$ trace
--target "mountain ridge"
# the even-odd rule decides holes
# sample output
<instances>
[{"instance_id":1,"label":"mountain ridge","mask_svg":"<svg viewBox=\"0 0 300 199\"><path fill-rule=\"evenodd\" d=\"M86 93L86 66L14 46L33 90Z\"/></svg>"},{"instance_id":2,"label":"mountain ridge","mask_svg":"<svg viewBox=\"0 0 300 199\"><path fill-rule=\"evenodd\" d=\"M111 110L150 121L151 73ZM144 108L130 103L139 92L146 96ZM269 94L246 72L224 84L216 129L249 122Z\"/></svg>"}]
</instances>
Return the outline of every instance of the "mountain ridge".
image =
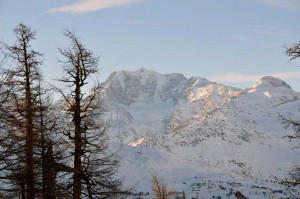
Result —
<instances>
[{"instance_id":1,"label":"mountain ridge","mask_svg":"<svg viewBox=\"0 0 300 199\"><path fill-rule=\"evenodd\" d=\"M107 130L112 143L120 143L124 146L125 156L123 173L131 173L141 180L139 175L149 179L139 172L154 173L161 168L157 165L160 160L156 159L155 155L149 155L150 159L146 156L137 152L152 150L151 154L169 155L163 162L168 165L175 160L180 162L186 167L188 161L192 164L186 168L194 168L201 173L202 169L212 169L218 173L226 173L240 178L255 179L269 179L273 176L282 176L300 156L293 147L298 147L298 142L290 142L282 137L286 134L291 133L292 129L285 129L278 119L278 114L288 115L296 118L300 117L297 109L300 105L300 93L295 91L281 79L268 76L261 78L258 82L246 89L241 89L210 81L204 78L198 77L185 78L182 74L175 73L163 75L154 71L142 68L135 71L125 71L115 72L102 84L102 88L99 92L98 102L104 106L105 111L101 117L107 124ZM128 162L132 164L139 162L140 166L135 166L137 171L133 171ZM188 172L184 169L174 165L170 170L181 169L183 173ZM160 173L164 177L170 180L169 174Z\"/></svg>"},{"instance_id":2,"label":"mountain ridge","mask_svg":"<svg viewBox=\"0 0 300 199\"><path fill-rule=\"evenodd\" d=\"M163 75L154 71L143 68L132 72L128 71L115 72L111 74L107 81L102 84L102 88L100 92L101 102L110 108L122 110L125 115L131 114L125 109L130 108L135 110L150 109L157 110L157 117L160 110L166 114L170 118L159 118L162 120L172 120L173 124L167 122L165 127L166 131L173 131L176 126L176 122L181 123L189 118L198 117L202 117L206 114L226 106L233 100L240 101L236 98L243 98L249 106L261 105L258 101L275 106L282 104L299 100L299 93L292 90L290 86L278 78L268 76L264 77L252 86L245 89L241 89L210 81L204 78L198 77L185 78L182 74L177 73L167 74ZM135 117L130 116L128 123ZM154 105L151 108L150 104ZM144 117L138 117L141 119Z\"/></svg>"}]
</instances>

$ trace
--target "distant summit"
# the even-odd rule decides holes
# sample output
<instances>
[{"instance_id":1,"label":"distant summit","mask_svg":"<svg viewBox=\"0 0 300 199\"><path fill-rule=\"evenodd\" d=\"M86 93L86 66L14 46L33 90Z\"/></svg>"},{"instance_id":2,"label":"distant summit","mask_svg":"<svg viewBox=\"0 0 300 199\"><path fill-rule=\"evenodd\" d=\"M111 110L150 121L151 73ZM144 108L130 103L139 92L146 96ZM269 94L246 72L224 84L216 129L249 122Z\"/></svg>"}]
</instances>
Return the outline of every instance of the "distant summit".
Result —
<instances>
[{"instance_id":1,"label":"distant summit","mask_svg":"<svg viewBox=\"0 0 300 199\"><path fill-rule=\"evenodd\" d=\"M113 100L121 104L128 105L139 102L148 103L155 102L159 102L174 101L182 90L178 90L179 87L182 87L186 84L187 80L183 75L178 73L163 75L154 71L143 68L134 71L124 71L116 72L112 73L106 82L104 83L103 88L105 88L104 92Z\"/></svg>"},{"instance_id":2,"label":"distant summit","mask_svg":"<svg viewBox=\"0 0 300 199\"><path fill-rule=\"evenodd\" d=\"M279 78L277 78L270 76L266 76L262 78L259 81L253 85L252 88L255 89L267 91L271 89L278 88L291 89L291 88L286 82Z\"/></svg>"}]
</instances>

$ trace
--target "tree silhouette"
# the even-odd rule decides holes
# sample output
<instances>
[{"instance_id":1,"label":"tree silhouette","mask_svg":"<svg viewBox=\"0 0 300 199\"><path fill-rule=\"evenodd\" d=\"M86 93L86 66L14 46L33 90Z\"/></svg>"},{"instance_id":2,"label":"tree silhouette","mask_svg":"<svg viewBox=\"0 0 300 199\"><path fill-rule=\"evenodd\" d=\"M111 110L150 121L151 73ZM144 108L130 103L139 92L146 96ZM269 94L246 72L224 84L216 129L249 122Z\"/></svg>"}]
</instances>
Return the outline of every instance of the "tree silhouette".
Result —
<instances>
[{"instance_id":1,"label":"tree silhouette","mask_svg":"<svg viewBox=\"0 0 300 199\"><path fill-rule=\"evenodd\" d=\"M83 45L75 34L76 33L66 30L65 35L70 41L70 47L59 50L63 58L61 61L65 76L58 80L68 88L68 94L62 88L54 88L62 95L64 112L63 117L66 118L62 134L65 135L72 148L69 152L72 162L73 173L71 187L72 185L72 194L74 199L79 199L84 197L91 198L116 198L116 195L120 193L121 187L121 181L115 178L114 175L117 171L119 162L116 154L112 153L108 150L108 139L105 133L105 125L95 118L101 114L101 110L95 96L99 94L97 90L100 86L95 86L88 96L84 93L84 89L87 85L92 75L97 73L97 66L99 58L94 56L94 54Z\"/></svg>"},{"instance_id":2,"label":"tree silhouette","mask_svg":"<svg viewBox=\"0 0 300 199\"><path fill-rule=\"evenodd\" d=\"M1 129L2 129L0 141L1 145L1 177L6 183L18 186L6 186L8 191L16 189L20 191L22 198L35 198L37 191L37 181L36 166L37 157L36 153L37 143L39 139L38 132L39 134L38 107L38 99L39 97L38 86L41 79L41 75L38 68L41 63L41 58L42 54L37 51L33 50L30 43L35 39L35 33L30 27L20 24L14 30L16 41L14 45L10 45L4 44L7 58L11 60L13 65L5 71L6 77L2 84L6 86L8 91L7 96L7 100L2 105L2 110L1 119L2 123Z\"/></svg>"},{"instance_id":3,"label":"tree silhouette","mask_svg":"<svg viewBox=\"0 0 300 199\"><path fill-rule=\"evenodd\" d=\"M299 139L300 137L300 120L298 120L292 119L282 115L280 115L279 118L281 121L285 126L285 128L292 128L294 132L293 134L290 134L285 137L288 137L290 139ZM284 180L284 183L288 184L293 186L300 185L300 167L297 163L297 165L295 165L289 173L289 175L288 179ZM297 43L293 45L288 47L285 47L285 54L290 57L289 61L292 61L299 58L300 56L300 43Z\"/></svg>"}]
</instances>

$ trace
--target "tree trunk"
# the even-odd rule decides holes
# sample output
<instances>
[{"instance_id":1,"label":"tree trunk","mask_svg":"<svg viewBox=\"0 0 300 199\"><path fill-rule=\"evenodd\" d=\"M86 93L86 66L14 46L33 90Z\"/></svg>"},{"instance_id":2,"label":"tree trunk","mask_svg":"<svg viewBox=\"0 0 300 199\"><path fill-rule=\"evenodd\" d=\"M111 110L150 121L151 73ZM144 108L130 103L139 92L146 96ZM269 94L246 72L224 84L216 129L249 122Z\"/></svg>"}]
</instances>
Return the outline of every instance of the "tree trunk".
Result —
<instances>
[{"instance_id":1,"label":"tree trunk","mask_svg":"<svg viewBox=\"0 0 300 199\"><path fill-rule=\"evenodd\" d=\"M26 185L27 183L26 190L26 195L28 199L33 199L35 198L34 179L34 167L33 150L34 146L33 145L33 118L32 101L30 82L30 67L28 63L28 60L26 48L26 44L24 42L24 50L25 64L26 86L25 84L26 90L26 107L27 111L26 120L26 149L26 162L27 180Z\"/></svg>"},{"instance_id":2,"label":"tree trunk","mask_svg":"<svg viewBox=\"0 0 300 199\"><path fill-rule=\"evenodd\" d=\"M75 97L74 117L75 131L75 140L74 169L74 174L73 195L73 199L80 199L81 197L81 148L81 117L80 112L81 114L80 107L80 80L78 76L77 76L76 80ZM78 71L79 69L79 65L77 69Z\"/></svg>"},{"instance_id":3,"label":"tree trunk","mask_svg":"<svg viewBox=\"0 0 300 199\"><path fill-rule=\"evenodd\" d=\"M56 177L58 172L65 172L72 173L74 170L71 168L61 163L57 163L54 157L53 152L53 146L51 142L50 141L47 151L44 156L44 162L45 166L43 169L44 192L44 196L42 196L46 199L56 199Z\"/></svg>"},{"instance_id":4,"label":"tree trunk","mask_svg":"<svg viewBox=\"0 0 300 199\"><path fill-rule=\"evenodd\" d=\"M55 166L54 163L55 161L53 155L52 147L52 143L50 143L47 152L45 153L44 162L43 174L44 196L42 196L46 199L56 199L56 172L54 166Z\"/></svg>"}]
</instances>

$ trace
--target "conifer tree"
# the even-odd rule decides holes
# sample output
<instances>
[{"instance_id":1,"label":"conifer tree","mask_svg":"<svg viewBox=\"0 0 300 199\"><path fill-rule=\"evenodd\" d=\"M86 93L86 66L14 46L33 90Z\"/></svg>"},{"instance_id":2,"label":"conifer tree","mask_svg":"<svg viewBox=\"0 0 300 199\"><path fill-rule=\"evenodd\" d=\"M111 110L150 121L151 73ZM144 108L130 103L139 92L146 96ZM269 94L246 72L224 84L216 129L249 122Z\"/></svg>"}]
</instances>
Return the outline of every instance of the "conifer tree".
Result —
<instances>
[{"instance_id":1,"label":"conifer tree","mask_svg":"<svg viewBox=\"0 0 300 199\"><path fill-rule=\"evenodd\" d=\"M169 199L177 193L175 192L170 190L165 182L160 181L156 175L152 175L152 190L154 195L156 199Z\"/></svg>"},{"instance_id":2,"label":"conifer tree","mask_svg":"<svg viewBox=\"0 0 300 199\"><path fill-rule=\"evenodd\" d=\"M10 45L4 44L7 58L11 60L12 66L5 71L6 77L3 83L6 87L8 91L7 100L2 104L1 125L2 130L0 139L1 147L0 151L1 161L1 178L5 183L10 185L5 186L7 191L19 192L22 198L31 199L35 198L37 192L37 181L36 166L35 162L37 162L36 149L38 138L37 114L38 106L38 83L41 79L41 75L38 68L41 63L41 58L42 54L32 49L31 43L35 38L36 33L29 27L20 23L14 30L16 41L14 45Z\"/></svg>"},{"instance_id":3,"label":"conifer tree","mask_svg":"<svg viewBox=\"0 0 300 199\"><path fill-rule=\"evenodd\" d=\"M300 120L298 119L292 119L282 115L279 116L279 117L282 122L285 126L285 128L287 128L291 127L294 131L294 133L286 136L287 137L290 139L300 139ZM299 186L300 184L300 168L299 164L296 164L289 173L289 174L288 178L284 180L284 184L285 183L292 186ZM300 58L300 43L297 43L293 45L285 48L285 54L290 57L289 61L292 61L296 59Z\"/></svg>"},{"instance_id":4,"label":"conifer tree","mask_svg":"<svg viewBox=\"0 0 300 199\"><path fill-rule=\"evenodd\" d=\"M64 113L63 117L67 118L62 132L67 138L71 144L70 155L73 163L69 166L73 168L73 173L71 181L73 199L88 198L116 198L121 189L121 181L115 178L115 174L117 170L119 161L114 153L110 153L108 149L108 141L105 132L105 126L95 119L100 116L101 110L96 99L99 86L94 87L90 94L86 95L84 91L92 75L97 74L97 66L99 58L94 56L94 54L83 45L75 34L70 31L66 31L65 35L70 41L70 47L59 50L64 60L61 60L62 65L65 76L59 80L68 88L69 94L62 89L56 88L57 91L61 93L64 100Z\"/></svg>"}]
</instances>

